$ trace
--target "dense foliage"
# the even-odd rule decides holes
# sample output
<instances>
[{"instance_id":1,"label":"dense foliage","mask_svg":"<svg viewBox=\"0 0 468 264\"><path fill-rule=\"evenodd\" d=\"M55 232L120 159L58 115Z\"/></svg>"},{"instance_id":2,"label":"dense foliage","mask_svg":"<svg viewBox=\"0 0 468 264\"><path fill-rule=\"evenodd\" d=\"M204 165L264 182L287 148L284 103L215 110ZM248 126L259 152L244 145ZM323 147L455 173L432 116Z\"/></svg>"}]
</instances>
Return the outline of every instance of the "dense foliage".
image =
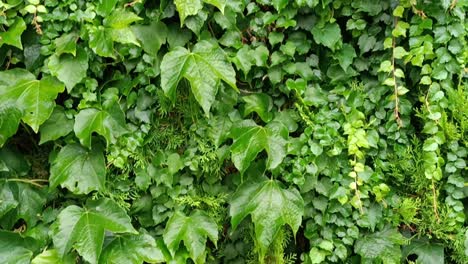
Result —
<instances>
[{"instance_id":1,"label":"dense foliage","mask_svg":"<svg viewBox=\"0 0 468 264\"><path fill-rule=\"evenodd\" d=\"M74 0L2 0L0 6L0 263L229 263L468 263L468 168L468 87L467 0L255 0L176 0L172 1Z\"/></svg>"}]
</instances>

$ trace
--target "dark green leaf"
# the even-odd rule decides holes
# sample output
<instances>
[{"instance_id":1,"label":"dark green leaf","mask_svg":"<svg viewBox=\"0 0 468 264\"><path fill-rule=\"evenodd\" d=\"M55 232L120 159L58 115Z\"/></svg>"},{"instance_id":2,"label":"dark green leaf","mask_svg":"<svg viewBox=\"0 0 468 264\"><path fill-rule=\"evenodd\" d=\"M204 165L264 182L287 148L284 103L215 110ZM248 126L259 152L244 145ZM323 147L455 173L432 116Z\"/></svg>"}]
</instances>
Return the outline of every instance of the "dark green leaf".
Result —
<instances>
[{"instance_id":1,"label":"dark green leaf","mask_svg":"<svg viewBox=\"0 0 468 264\"><path fill-rule=\"evenodd\" d=\"M59 184L63 187L68 189L74 193L81 194L86 194L94 190L103 190L106 176L105 160L102 152L99 148L95 147L91 150L88 150L76 144L71 145L67 145L61 149L57 156L53 161L51 165L50 177L49 181L52 188L56 188Z\"/></svg>"},{"instance_id":2,"label":"dark green leaf","mask_svg":"<svg viewBox=\"0 0 468 264\"><path fill-rule=\"evenodd\" d=\"M230 207L231 224L234 230L247 215L251 215L253 223L255 227L255 238L260 248L260 256L263 257L266 253L268 248L275 238L281 228L285 225L289 225L295 234L298 230L301 224L304 211L304 202L299 192L295 189L283 189L278 181L264 179L263 181L249 181L239 186L231 201Z\"/></svg>"},{"instance_id":3,"label":"dark green leaf","mask_svg":"<svg viewBox=\"0 0 468 264\"><path fill-rule=\"evenodd\" d=\"M218 237L218 228L215 222L209 217L201 211L196 211L189 216L187 216L179 212L174 213L167 223L163 237L166 244L173 257L175 256L177 251L179 248L182 241L189 252L192 259L197 263L205 263L205 256L204 256L207 238L210 238L211 241L216 244Z\"/></svg>"},{"instance_id":4,"label":"dark green leaf","mask_svg":"<svg viewBox=\"0 0 468 264\"><path fill-rule=\"evenodd\" d=\"M75 86L77 84L81 82L81 80L87 76L88 64L88 58L87 54L84 49L79 48L76 53L76 57L70 54L65 54L61 55L57 54L52 55L49 59L48 67L52 74L65 84L68 92L70 92Z\"/></svg>"}]
</instances>

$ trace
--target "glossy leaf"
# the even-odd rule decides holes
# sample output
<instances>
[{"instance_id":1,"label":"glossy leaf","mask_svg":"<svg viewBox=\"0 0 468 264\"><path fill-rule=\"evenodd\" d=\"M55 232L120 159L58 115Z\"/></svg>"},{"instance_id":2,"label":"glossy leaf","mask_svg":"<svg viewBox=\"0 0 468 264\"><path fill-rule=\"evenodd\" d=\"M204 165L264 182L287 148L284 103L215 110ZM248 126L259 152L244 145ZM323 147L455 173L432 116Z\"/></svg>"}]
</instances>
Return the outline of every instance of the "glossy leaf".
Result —
<instances>
[{"instance_id":1,"label":"glossy leaf","mask_svg":"<svg viewBox=\"0 0 468 264\"><path fill-rule=\"evenodd\" d=\"M26 28L26 24L23 19L24 18L18 17L17 17L14 22L8 29L7 31L1 32L0 33L0 47L4 44L10 45L16 47L23 50L23 46L21 40L21 36L23 32L24 32Z\"/></svg>"},{"instance_id":2,"label":"glossy leaf","mask_svg":"<svg viewBox=\"0 0 468 264\"><path fill-rule=\"evenodd\" d=\"M166 43L167 32L167 28L165 24L161 22L154 22L148 25L136 25L131 27L136 37L142 44L142 48L148 53L152 55L156 55L162 45Z\"/></svg>"},{"instance_id":3,"label":"glossy leaf","mask_svg":"<svg viewBox=\"0 0 468 264\"><path fill-rule=\"evenodd\" d=\"M0 107L0 148L4 145L9 138L15 134L18 128L21 119L23 114L20 109L10 104L6 104L2 107Z\"/></svg>"},{"instance_id":4,"label":"glossy leaf","mask_svg":"<svg viewBox=\"0 0 468 264\"><path fill-rule=\"evenodd\" d=\"M258 94L254 94L242 97L242 99L245 103L244 112L244 117L253 112L256 112L264 122L269 122L273 118L273 114L270 112L272 108L273 104L272 98L267 95L262 93Z\"/></svg>"},{"instance_id":5,"label":"glossy leaf","mask_svg":"<svg viewBox=\"0 0 468 264\"><path fill-rule=\"evenodd\" d=\"M92 108L82 109L75 118L74 131L83 146L90 148L91 147L92 133L95 132L103 136L106 140L108 145L116 142L117 137L127 132L125 120L120 108L117 105L117 108L112 108L116 111L109 112Z\"/></svg>"},{"instance_id":6,"label":"glossy leaf","mask_svg":"<svg viewBox=\"0 0 468 264\"><path fill-rule=\"evenodd\" d=\"M260 250L260 259L267 253L268 248L275 238L281 228L285 225L289 225L295 235L298 230L302 221L302 217L304 213L304 202L299 192L295 188L287 189L283 188L279 181L263 179L262 181L248 181L239 186L237 190L234 194L230 203L230 208L231 224L234 230L240 224L243 219L250 215L255 228L255 238Z\"/></svg>"},{"instance_id":7,"label":"glossy leaf","mask_svg":"<svg viewBox=\"0 0 468 264\"><path fill-rule=\"evenodd\" d=\"M201 211L196 211L189 216L187 216L180 212L174 213L167 223L163 236L164 241L172 255L174 257L182 241L188 250L192 259L196 263L205 263L205 257L204 255L206 246L207 238L208 238L216 245L218 238L218 227L213 220Z\"/></svg>"},{"instance_id":8,"label":"glossy leaf","mask_svg":"<svg viewBox=\"0 0 468 264\"><path fill-rule=\"evenodd\" d=\"M251 120L247 120L235 125L231 130L230 137L234 139L234 141L231 147L232 160L237 169L242 173L246 171L250 164L261 151L265 150L268 154L267 165L268 169L273 169L278 166L286 155L286 140L288 137L288 129L281 123L277 122L271 123L265 127L258 126L256 123Z\"/></svg>"},{"instance_id":9,"label":"glossy leaf","mask_svg":"<svg viewBox=\"0 0 468 264\"><path fill-rule=\"evenodd\" d=\"M396 263L400 261L402 254L400 246L405 244L406 242L405 238L396 230L389 228L381 231L366 235L358 239L355 245L355 251L365 260L380 260L386 263Z\"/></svg>"},{"instance_id":10,"label":"glossy leaf","mask_svg":"<svg viewBox=\"0 0 468 264\"><path fill-rule=\"evenodd\" d=\"M69 54L73 54L71 55L76 56L77 43L76 43L79 37L76 33L72 32L73 33L65 34L63 35L54 40L54 45L55 43L56 49L55 56L60 57L60 55L68 53Z\"/></svg>"},{"instance_id":11,"label":"glossy leaf","mask_svg":"<svg viewBox=\"0 0 468 264\"><path fill-rule=\"evenodd\" d=\"M4 183L0 183L0 196L2 200L0 207L0 216L3 224L0 225L7 229L12 228L18 220L22 219L26 222L28 226L35 226L39 219L38 215L42 212L43 207L46 202L43 192L25 183L11 182L6 182Z\"/></svg>"},{"instance_id":12,"label":"glossy leaf","mask_svg":"<svg viewBox=\"0 0 468 264\"><path fill-rule=\"evenodd\" d=\"M156 241L152 236L143 233L138 235L127 235L115 237L103 250L99 263L112 264L124 264L129 263L133 264L150 263L161 263L165 261L165 258L162 250L156 242Z\"/></svg>"},{"instance_id":13,"label":"glossy leaf","mask_svg":"<svg viewBox=\"0 0 468 264\"><path fill-rule=\"evenodd\" d=\"M184 24L185 19L189 16L196 15L203 7L202 1L200 0L175 0L174 3L176 7L179 14L180 20L180 25Z\"/></svg>"},{"instance_id":14,"label":"glossy leaf","mask_svg":"<svg viewBox=\"0 0 468 264\"><path fill-rule=\"evenodd\" d=\"M74 259L72 255L68 255L64 258L61 258L58 253L56 249L50 249L42 252L38 255L33 258L31 262L31 264L71 264L75 263Z\"/></svg>"},{"instance_id":15,"label":"glossy leaf","mask_svg":"<svg viewBox=\"0 0 468 264\"><path fill-rule=\"evenodd\" d=\"M73 120L69 119L66 115L63 108L59 106L56 106L52 114L48 120L41 125L39 130L41 138L39 144L42 144L49 141L55 140L59 138L67 135L73 131Z\"/></svg>"},{"instance_id":16,"label":"glossy leaf","mask_svg":"<svg viewBox=\"0 0 468 264\"><path fill-rule=\"evenodd\" d=\"M41 80L37 80L30 72L20 69L15 69L7 71L0 72L0 78L2 81L0 84L0 104L7 104L7 102L16 102L15 106L23 111L22 120L27 124L36 132L38 132L39 126L47 120L52 113L57 95L64 90L64 86L54 78L50 77L45 77Z\"/></svg>"},{"instance_id":17,"label":"glossy leaf","mask_svg":"<svg viewBox=\"0 0 468 264\"><path fill-rule=\"evenodd\" d=\"M70 144L72 145L67 145L61 149L57 156L53 161L51 165L49 182L52 189L59 185L70 190L71 192L79 194L86 194L95 190L103 190L106 177L105 160L101 149L95 146L92 150L88 150L76 144Z\"/></svg>"},{"instance_id":18,"label":"glossy leaf","mask_svg":"<svg viewBox=\"0 0 468 264\"><path fill-rule=\"evenodd\" d=\"M33 239L21 237L21 235L17 233L0 230L0 263L28 264L30 263L30 260L36 250L37 244Z\"/></svg>"},{"instance_id":19,"label":"glossy leaf","mask_svg":"<svg viewBox=\"0 0 468 264\"><path fill-rule=\"evenodd\" d=\"M404 257L414 254L417 256L415 263L433 264L440 263L444 263L444 248L442 245L426 240L412 240L410 244L406 246L404 246L402 252Z\"/></svg>"},{"instance_id":20,"label":"glossy leaf","mask_svg":"<svg viewBox=\"0 0 468 264\"><path fill-rule=\"evenodd\" d=\"M85 260L93 264L98 263L102 250L105 231L117 233L137 233L131 224L130 218L123 209L119 207L116 203L108 199L102 199L94 201L89 201L85 209L74 205L69 206L61 211L57 218L53 232L53 241L59 255L63 256L68 253L73 246Z\"/></svg>"},{"instance_id":21,"label":"glossy leaf","mask_svg":"<svg viewBox=\"0 0 468 264\"><path fill-rule=\"evenodd\" d=\"M207 41L200 41L194 48L193 52L190 52L184 48L177 48L165 55L161 63L161 85L166 95L174 101L177 85L182 78L186 78L190 82L192 91L195 98L202 107L206 114L208 114L217 94L219 83L222 79L233 88L237 89L235 82L235 73L230 63L228 62L224 53L218 46L214 45Z\"/></svg>"},{"instance_id":22,"label":"glossy leaf","mask_svg":"<svg viewBox=\"0 0 468 264\"><path fill-rule=\"evenodd\" d=\"M327 24L323 27L321 28L317 26L314 27L311 32L315 41L319 44L321 44L329 48L333 51L337 49L340 46L341 42L341 31L338 25L339 24L334 23L332 24Z\"/></svg>"},{"instance_id":23,"label":"glossy leaf","mask_svg":"<svg viewBox=\"0 0 468 264\"><path fill-rule=\"evenodd\" d=\"M57 77L60 81L64 83L66 87L68 92L69 92L74 88L76 84L80 83L83 78L86 77L86 73L88 69L88 56L83 48L76 51L76 56L69 54L64 54L62 55L56 54L50 57L48 65L49 69L53 75Z\"/></svg>"}]
</instances>

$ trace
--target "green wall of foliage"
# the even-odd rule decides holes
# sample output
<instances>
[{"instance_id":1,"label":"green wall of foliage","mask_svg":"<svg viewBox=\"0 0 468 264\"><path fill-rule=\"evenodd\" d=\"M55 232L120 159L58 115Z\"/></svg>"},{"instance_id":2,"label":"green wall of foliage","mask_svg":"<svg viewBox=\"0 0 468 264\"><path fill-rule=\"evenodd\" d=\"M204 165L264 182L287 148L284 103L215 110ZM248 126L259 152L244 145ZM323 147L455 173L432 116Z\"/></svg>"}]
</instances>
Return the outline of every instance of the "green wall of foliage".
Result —
<instances>
[{"instance_id":1,"label":"green wall of foliage","mask_svg":"<svg viewBox=\"0 0 468 264\"><path fill-rule=\"evenodd\" d=\"M0 263L14 264L77 263L392 263L468 263L468 167L468 87L467 0L173 0L91 0L1 0L0 5Z\"/></svg>"}]
</instances>

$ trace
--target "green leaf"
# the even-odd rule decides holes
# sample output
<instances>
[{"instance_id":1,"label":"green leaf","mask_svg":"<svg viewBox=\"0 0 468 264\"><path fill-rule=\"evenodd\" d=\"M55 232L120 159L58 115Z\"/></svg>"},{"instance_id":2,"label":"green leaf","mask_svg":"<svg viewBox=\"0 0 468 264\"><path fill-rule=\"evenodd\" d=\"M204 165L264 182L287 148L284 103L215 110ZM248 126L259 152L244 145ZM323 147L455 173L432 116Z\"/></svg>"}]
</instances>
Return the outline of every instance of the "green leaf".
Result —
<instances>
[{"instance_id":1,"label":"green leaf","mask_svg":"<svg viewBox=\"0 0 468 264\"><path fill-rule=\"evenodd\" d=\"M102 151L97 147L95 147L90 151L76 144L70 144L72 145L67 145L61 149L57 156L53 161L51 165L50 176L49 180L51 188L55 188L59 185L70 190L72 192L78 194L86 194L94 190L101 191L104 187L106 173L105 160Z\"/></svg>"},{"instance_id":2,"label":"green leaf","mask_svg":"<svg viewBox=\"0 0 468 264\"><path fill-rule=\"evenodd\" d=\"M435 243L428 240L419 240L413 239L409 245L403 247L403 253L402 251L404 257L408 257L410 255L417 255L417 259L416 259L415 263L429 264L433 264L444 263L444 249L443 245Z\"/></svg>"},{"instance_id":3,"label":"green leaf","mask_svg":"<svg viewBox=\"0 0 468 264\"><path fill-rule=\"evenodd\" d=\"M89 45L94 52L99 56L115 58L114 53L114 48L112 36L108 33L104 27L100 26L98 27L93 27L90 29L89 36L90 37L89 41Z\"/></svg>"},{"instance_id":4,"label":"green leaf","mask_svg":"<svg viewBox=\"0 0 468 264\"><path fill-rule=\"evenodd\" d=\"M203 4L202 4L201 0L174 0L174 3L179 14L181 27L183 25L185 20L188 16L195 15L203 8Z\"/></svg>"},{"instance_id":5,"label":"green leaf","mask_svg":"<svg viewBox=\"0 0 468 264\"><path fill-rule=\"evenodd\" d=\"M76 53L76 57L70 54L65 54L61 55L57 54L52 55L49 59L48 67L52 75L57 77L60 81L64 83L66 87L68 92L72 92L70 91L87 76L88 64L88 56L85 50L81 48L79 48Z\"/></svg>"},{"instance_id":6,"label":"green leaf","mask_svg":"<svg viewBox=\"0 0 468 264\"><path fill-rule=\"evenodd\" d=\"M2 198L0 206L0 217L2 217L2 221L0 225L8 229L12 228L18 220L23 219L29 227L34 227L39 219L38 215L41 213L46 200L43 193L36 188L24 183L10 182L6 182L4 183L0 183L0 198Z\"/></svg>"},{"instance_id":7,"label":"green leaf","mask_svg":"<svg viewBox=\"0 0 468 264\"><path fill-rule=\"evenodd\" d=\"M73 131L73 120L68 119L64 111L63 107L57 105L54 110L49 119L41 125L39 130L41 138L39 144L42 144L46 142L55 140L59 138L67 135Z\"/></svg>"},{"instance_id":8,"label":"green leaf","mask_svg":"<svg viewBox=\"0 0 468 264\"><path fill-rule=\"evenodd\" d=\"M288 2L288 0L272 0L273 5L275 9L279 12L287 6Z\"/></svg>"},{"instance_id":9,"label":"green leaf","mask_svg":"<svg viewBox=\"0 0 468 264\"><path fill-rule=\"evenodd\" d=\"M29 238L24 238L19 234L15 232L11 232L0 230L0 263L10 264L29 264L34 251L36 250L36 243L33 239Z\"/></svg>"},{"instance_id":10,"label":"green leaf","mask_svg":"<svg viewBox=\"0 0 468 264\"><path fill-rule=\"evenodd\" d=\"M133 264L152 263L161 263L165 261L165 258L162 249L160 249L154 238L148 234L143 233L138 235L127 235L115 237L103 250L99 263L106 264L125 264L129 263Z\"/></svg>"},{"instance_id":11,"label":"green leaf","mask_svg":"<svg viewBox=\"0 0 468 264\"><path fill-rule=\"evenodd\" d=\"M189 216L187 216L180 212L175 212L171 218L168 221L163 235L164 241L173 257L174 257L182 241L189 252L192 259L196 263L205 263L205 252L207 237L216 245L218 238L218 226L211 218L201 211L197 210Z\"/></svg>"},{"instance_id":12,"label":"green leaf","mask_svg":"<svg viewBox=\"0 0 468 264\"><path fill-rule=\"evenodd\" d=\"M164 23L157 21L159 22L154 22L148 25L135 25L131 27L137 39L141 42L143 50L149 54L156 55L162 45L166 43L167 33L167 28Z\"/></svg>"},{"instance_id":13,"label":"green leaf","mask_svg":"<svg viewBox=\"0 0 468 264\"><path fill-rule=\"evenodd\" d=\"M46 250L41 253L38 255L33 259L32 258L31 264L73 264L76 262L75 261L72 255L68 255L64 258L62 259L59 255L56 249L49 249L51 250Z\"/></svg>"},{"instance_id":14,"label":"green leaf","mask_svg":"<svg viewBox=\"0 0 468 264\"><path fill-rule=\"evenodd\" d=\"M21 119L23 115L21 110L11 104L5 104L0 107L0 149L6 143L7 139L14 135L18 128Z\"/></svg>"},{"instance_id":15,"label":"green leaf","mask_svg":"<svg viewBox=\"0 0 468 264\"><path fill-rule=\"evenodd\" d=\"M262 181L248 181L239 186L230 203L230 208L231 224L234 230L247 215L251 215L253 223L255 227L255 238L259 247L261 259L265 255L269 247L282 227L286 224L290 226L295 235L298 230L302 221L302 217L304 213L304 202L299 192L295 189L284 189L278 181L265 179Z\"/></svg>"},{"instance_id":16,"label":"green leaf","mask_svg":"<svg viewBox=\"0 0 468 264\"><path fill-rule=\"evenodd\" d=\"M22 69L7 70L9 71L0 72L0 95L0 105L6 104L8 102L16 102L16 107L22 110L24 114L21 119L32 128L34 132L38 132L39 126L47 120L52 113L55 106L55 99L60 92L63 92L64 86L54 78L50 77L44 77L41 81L35 79L34 75L27 71Z\"/></svg>"},{"instance_id":17,"label":"green leaf","mask_svg":"<svg viewBox=\"0 0 468 264\"><path fill-rule=\"evenodd\" d=\"M124 44L133 44L137 46L141 46L137 39L134 33L130 27L125 27L127 28L121 28L117 29L111 28L106 30L111 37L111 38L114 42L118 42Z\"/></svg>"},{"instance_id":18,"label":"green leaf","mask_svg":"<svg viewBox=\"0 0 468 264\"><path fill-rule=\"evenodd\" d=\"M348 44L343 44L342 49L338 52L336 53L336 57L339 62L340 65L345 72L352 63L353 63L353 59L357 56L353 46L352 46Z\"/></svg>"},{"instance_id":19,"label":"green leaf","mask_svg":"<svg viewBox=\"0 0 468 264\"><path fill-rule=\"evenodd\" d=\"M397 47L393 50L393 55L396 59L400 59L407 55L409 53L402 47L399 46Z\"/></svg>"},{"instance_id":20,"label":"green leaf","mask_svg":"<svg viewBox=\"0 0 468 264\"><path fill-rule=\"evenodd\" d=\"M261 151L264 150L268 153L267 168L272 169L276 168L281 162L286 155L286 140L288 136L288 130L282 123L276 122L272 122L265 127L258 126L253 120L246 120L234 126L231 130L230 137L234 139L234 141L231 147L232 160L237 169L242 173L246 171L250 164Z\"/></svg>"},{"instance_id":21,"label":"green leaf","mask_svg":"<svg viewBox=\"0 0 468 264\"><path fill-rule=\"evenodd\" d=\"M107 16L114 10L115 6L118 1L119 0L99 0L99 4L97 6L97 13L102 16L106 17Z\"/></svg>"},{"instance_id":22,"label":"green leaf","mask_svg":"<svg viewBox=\"0 0 468 264\"><path fill-rule=\"evenodd\" d=\"M97 263L101 254L104 240L105 231L117 233L132 233L136 234L137 232L132 226L130 218L123 209L119 207L116 203L108 199L101 199L94 201L88 201L86 208L82 208L74 205L69 206L62 210L58 216L53 229L53 243L59 254L62 257L71 250L72 246L83 258L83 259L93 264Z\"/></svg>"},{"instance_id":23,"label":"green leaf","mask_svg":"<svg viewBox=\"0 0 468 264\"><path fill-rule=\"evenodd\" d=\"M21 41L21 36L24 31L25 31L26 27L26 25L22 17L17 17L14 23L10 26L6 32L0 32L0 47L4 44L10 45L16 47L20 49L24 49L23 48Z\"/></svg>"},{"instance_id":24,"label":"green leaf","mask_svg":"<svg viewBox=\"0 0 468 264\"><path fill-rule=\"evenodd\" d=\"M203 0L203 2L216 6L221 12L222 13L224 13L224 9L226 5L227 1L228 0Z\"/></svg>"},{"instance_id":25,"label":"green leaf","mask_svg":"<svg viewBox=\"0 0 468 264\"><path fill-rule=\"evenodd\" d=\"M184 76L190 83L192 92L195 98L202 107L206 114L208 115L218 90L219 83L222 79L233 88L237 90L234 70L231 65L227 60L223 50L207 41L200 41L195 46L193 52L190 52L184 48L179 47L165 55L161 63L161 86L167 96L174 102L176 89L179 82Z\"/></svg>"},{"instance_id":26,"label":"green leaf","mask_svg":"<svg viewBox=\"0 0 468 264\"><path fill-rule=\"evenodd\" d=\"M54 40L55 46L56 46L55 55L59 57L61 55L65 53L71 54L76 57L76 48L77 44L76 43L79 37L76 33L72 32L72 33L65 34L59 37Z\"/></svg>"},{"instance_id":27,"label":"green leaf","mask_svg":"<svg viewBox=\"0 0 468 264\"><path fill-rule=\"evenodd\" d=\"M406 243L405 239L397 230L389 228L384 229L384 230L363 236L357 240L354 248L357 253L365 260L380 260L386 263L399 263L402 255L401 251L400 246Z\"/></svg>"},{"instance_id":28,"label":"green leaf","mask_svg":"<svg viewBox=\"0 0 468 264\"><path fill-rule=\"evenodd\" d=\"M143 20L139 16L132 12L128 11L125 9L116 9L112 11L112 12L106 19L104 23L104 26L116 29L121 29L126 28L131 24L137 21Z\"/></svg>"},{"instance_id":29,"label":"green leaf","mask_svg":"<svg viewBox=\"0 0 468 264\"><path fill-rule=\"evenodd\" d=\"M116 142L117 138L127 132L125 117L118 105L112 109L116 111L110 111L110 112L93 108L82 109L75 117L74 131L81 144L86 147L91 148L92 133L95 132L102 136L106 139L108 145Z\"/></svg>"},{"instance_id":30,"label":"green leaf","mask_svg":"<svg viewBox=\"0 0 468 264\"><path fill-rule=\"evenodd\" d=\"M244 117L248 115L253 112L256 112L265 123L270 122L273 117L273 113L270 112L273 106L273 101L269 95L262 93L258 93L260 94L254 94L242 97L242 99L245 103L244 111L243 113Z\"/></svg>"},{"instance_id":31,"label":"green leaf","mask_svg":"<svg viewBox=\"0 0 468 264\"><path fill-rule=\"evenodd\" d=\"M321 28L317 26L314 27L311 32L316 43L321 44L329 48L333 51L340 47L341 45L341 41L342 37L341 35L341 31L338 25L339 24L334 23L332 24L327 24L323 27Z\"/></svg>"}]
</instances>

